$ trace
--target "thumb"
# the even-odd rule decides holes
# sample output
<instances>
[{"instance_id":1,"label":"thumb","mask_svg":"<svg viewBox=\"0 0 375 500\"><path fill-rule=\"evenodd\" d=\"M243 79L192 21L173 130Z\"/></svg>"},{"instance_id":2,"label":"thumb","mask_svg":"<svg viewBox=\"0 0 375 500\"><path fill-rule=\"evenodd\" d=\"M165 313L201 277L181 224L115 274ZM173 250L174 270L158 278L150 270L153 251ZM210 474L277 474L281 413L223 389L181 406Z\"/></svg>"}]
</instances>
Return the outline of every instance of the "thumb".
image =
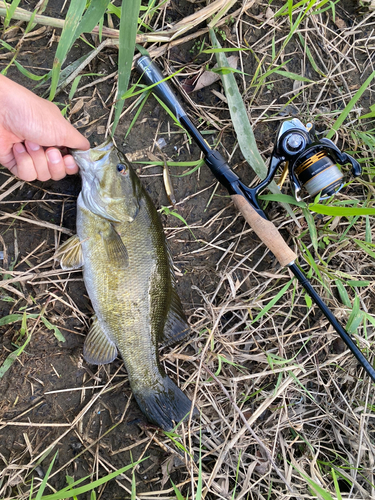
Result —
<instances>
[{"instance_id":1,"label":"thumb","mask_svg":"<svg viewBox=\"0 0 375 500\"><path fill-rule=\"evenodd\" d=\"M86 150L90 149L90 144L88 140L72 125L64 118L64 122L65 126L61 134L63 139L59 146L64 146L68 148L75 149Z\"/></svg>"}]
</instances>

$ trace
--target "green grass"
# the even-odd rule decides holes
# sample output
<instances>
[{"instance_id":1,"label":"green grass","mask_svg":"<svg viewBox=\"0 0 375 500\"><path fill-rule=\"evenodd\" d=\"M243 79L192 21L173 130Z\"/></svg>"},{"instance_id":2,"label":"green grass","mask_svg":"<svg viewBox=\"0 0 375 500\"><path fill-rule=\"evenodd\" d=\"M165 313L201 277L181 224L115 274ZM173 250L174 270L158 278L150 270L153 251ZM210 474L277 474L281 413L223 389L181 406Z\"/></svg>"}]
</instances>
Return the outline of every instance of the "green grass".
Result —
<instances>
[{"instance_id":1,"label":"green grass","mask_svg":"<svg viewBox=\"0 0 375 500\"><path fill-rule=\"evenodd\" d=\"M29 499L32 500L62 500L68 498L74 498L87 492L93 492L97 488L107 483L121 474L132 469L147 458L145 458L135 463L132 463L117 470L97 480L84 485L78 486L92 476L90 475L74 481L68 480L68 485L60 490L52 494L44 495L44 491L48 485L48 480L52 470L57 454L56 453L50 464L46 473L38 489L37 495L33 497L34 481L31 482L31 489ZM134 479L134 471L132 476Z\"/></svg>"}]
</instances>

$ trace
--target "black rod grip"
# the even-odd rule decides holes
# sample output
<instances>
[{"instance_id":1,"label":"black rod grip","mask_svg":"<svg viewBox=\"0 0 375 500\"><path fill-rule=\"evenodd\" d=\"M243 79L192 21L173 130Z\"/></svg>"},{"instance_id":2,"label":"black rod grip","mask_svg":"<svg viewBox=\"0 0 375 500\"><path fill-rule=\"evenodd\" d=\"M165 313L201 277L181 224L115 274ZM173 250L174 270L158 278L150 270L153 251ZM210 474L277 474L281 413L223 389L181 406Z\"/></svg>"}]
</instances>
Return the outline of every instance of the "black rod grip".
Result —
<instances>
[{"instance_id":1,"label":"black rod grip","mask_svg":"<svg viewBox=\"0 0 375 500\"><path fill-rule=\"evenodd\" d=\"M156 64L147 56L141 56L136 63L136 69L148 86L154 85L160 82L159 84L154 86L152 90L167 106L174 114L180 122L181 117L186 116L186 114L170 87L166 81L162 82L164 80L165 78Z\"/></svg>"},{"instance_id":2,"label":"black rod grip","mask_svg":"<svg viewBox=\"0 0 375 500\"><path fill-rule=\"evenodd\" d=\"M143 79L148 86L155 85L152 90L167 107L173 112L180 123L182 124L195 140L202 151L206 155L211 152L211 148L206 142L203 137L188 117L168 83L169 82L163 81L164 77L158 66L147 56L143 56L136 62L136 69L141 74Z\"/></svg>"}]
</instances>

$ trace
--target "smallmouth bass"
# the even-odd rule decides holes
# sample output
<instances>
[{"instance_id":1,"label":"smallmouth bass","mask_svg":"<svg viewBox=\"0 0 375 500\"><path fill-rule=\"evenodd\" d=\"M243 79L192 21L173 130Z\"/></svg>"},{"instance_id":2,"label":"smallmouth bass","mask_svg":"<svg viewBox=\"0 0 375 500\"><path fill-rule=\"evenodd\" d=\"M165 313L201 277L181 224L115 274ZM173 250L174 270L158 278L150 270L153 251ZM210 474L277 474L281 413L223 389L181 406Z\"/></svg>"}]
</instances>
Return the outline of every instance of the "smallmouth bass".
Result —
<instances>
[{"instance_id":1,"label":"smallmouth bass","mask_svg":"<svg viewBox=\"0 0 375 500\"><path fill-rule=\"evenodd\" d=\"M172 343L184 337L189 330L176 289L176 285L170 256L159 216L148 194L125 158L110 141L88 151L72 151L73 156L80 168L82 179L82 189L77 202L77 233L60 247L58 257L62 269L74 269L82 266L84 281L95 312L92 326L85 340L83 354L86 361L92 364L105 364L115 360L118 350L124 361L133 394L140 408L150 422L168 430L188 415L191 409L191 402L187 397L165 373L159 362L158 342Z\"/></svg>"}]
</instances>

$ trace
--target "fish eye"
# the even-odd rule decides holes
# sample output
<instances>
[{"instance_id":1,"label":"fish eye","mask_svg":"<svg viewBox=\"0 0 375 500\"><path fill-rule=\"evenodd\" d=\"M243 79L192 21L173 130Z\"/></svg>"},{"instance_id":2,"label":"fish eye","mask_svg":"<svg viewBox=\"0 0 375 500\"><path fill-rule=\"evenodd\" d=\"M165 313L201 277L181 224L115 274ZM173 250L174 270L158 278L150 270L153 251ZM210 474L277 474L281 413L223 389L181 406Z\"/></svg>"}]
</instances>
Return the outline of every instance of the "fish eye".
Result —
<instances>
[{"instance_id":1,"label":"fish eye","mask_svg":"<svg viewBox=\"0 0 375 500\"><path fill-rule=\"evenodd\" d=\"M117 165L117 171L119 172L123 172L125 169L125 165L124 165L120 163L118 164Z\"/></svg>"}]
</instances>

